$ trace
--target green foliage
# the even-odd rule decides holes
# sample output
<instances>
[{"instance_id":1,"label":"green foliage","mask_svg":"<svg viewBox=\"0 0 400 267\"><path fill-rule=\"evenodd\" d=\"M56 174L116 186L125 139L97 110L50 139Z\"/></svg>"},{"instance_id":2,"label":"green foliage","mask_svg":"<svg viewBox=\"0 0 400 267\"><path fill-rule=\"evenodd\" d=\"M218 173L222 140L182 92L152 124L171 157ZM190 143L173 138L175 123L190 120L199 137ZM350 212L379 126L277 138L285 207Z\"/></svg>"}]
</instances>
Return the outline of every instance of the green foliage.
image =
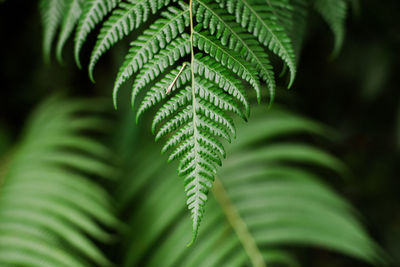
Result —
<instances>
[{"instance_id":1,"label":"green foliage","mask_svg":"<svg viewBox=\"0 0 400 267\"><path fill-rule=\"evenodd\" d=\"M334 44L333 55L337 55L343 43L345 31L344 23L347 13L348 3L344 0L315 0L314 7L319 12L322 17L328 24L335 36L335 40Z\"/></svg>"},{"instance_id":2,"label":"green foliage","mask_svg":"<svg viewBox=\"0 0 400 267\"><path fill-rule=\"evenodd\" d=\"M42 11L45 30L45 53L49 54L51 42L59 25L63 20L58 51L62 49L63 44L73 25L78 24L75 40L75 57L79 67L79 53L88 34L97 26L102 23L89 63L89 76L93 81L93 70L100 57L126 36L132 36L133 41L117 76L114 87L114 102L116 106L119 87L133 76L132 104L141 96L144 89L148 89L139 107L138 117L155 104L162 105L154 120L153 126L162 125L157 131L156 139L168 135L167 143L163 150L175 147L169 159L180 159L179 173L184 176L187 203L192 214L194 239L197 234L199 225L204 212L204 205L217 168L225 154L221 138L230 141L235 134L232 117L234 113L246 119L249 112L248 100L243 88L249 85L255 90L260 101L263 82L267 85L272 103L276 86L274 68L269 58L271 54L276 56L289 71L288 87L292 86L296 73L297 59L305 29L305 22L308 10L306 0L191 0L188 4L181 1L159 0L93 0L85 3L63 0L42 0ZM325 8L325 0L312 3L330 25L336 36L335 53L343 41L343 24L347 3L343 1L329 1L329 8ZM239 104L244 105L244 112ZM293 27L299 23L299 28Z\"/></svg>"},{"instance_id":3,"label":"green foliage","mask_svg":"<svg viewBox=\"0 0 400 267\"><path fill-rule=\"evenodd\" d=\"M66 6L65 8L63 20L60 28L60 32L58 41L57 46L57 57L60 62L62 61L62 50L68 38L74 29L77 22L80 16L82 11L81 8L81 4L83 0L71 0L67 2L66 1Z\"/></svg>"},{"instance_id":4,"label":"green foliage","mask_svg":"<svg viewBox=\"0 0 400 267\"><path fill-rule=\"evenodd\" d=\"M115 8L117 4L121 2L121 0L87 0L81 4L82 12L78 24L75 36L75 59L79 68L81 68L81 64L79 58L79 54L86 39L89 34L104 18L109 12Z\"/></svg>"},{"instance_id":5,"label":"green foliage","mask_svg":"<svg viewBox=\"0 0 400 267\"><path fill-rule=\"evenodd\" d=\"M329 133L326 128L315 122L275 107L265 117L263 107L253 109L253 116L249 123L237 122L238 140L225 151L229 156L215 174L215 181L199 240L189 248L185 248L191 228L186 213L180 181L175 178L175 165L164 165L165 159L157 153L158 148L147 139L143 130L132 124L131 113L114 136L119 169L109 166L113 153L93 137L106 133L111 123L101 111L103 103L94 101L52 99L47 101L34 113L20 142L7 161L1 161L0 216L0 264L6 266L110 266L111 264L97 243L111 243L118 246L115 259L118 266L248 266L262 266L272 263L298 267L298 260L286 249L287 245L320 247L374 264L382 263L382 252L364 231L351 206L320 180L326 176L336 178L346 176L348 171L342 162L322 149L303 141L303 137L328 137ZM98 181L111 178L117 186L112 199L105 189L106 184ZM214 130L205 127L198 130L219 133L222 137L232 135L230 131L221 132L217 126ZM109 230L121 230L122 234L119 243ZM191 89L181 91L169 101L187 92L190 99ZM206 151L199 160L206 160L211 151ZM111 202L116 202L119 219L114 215L115 207ZM120 221L126 222L130 227L121 228ZM209 81L197 83L205 88ZM171 109L163 105L165 112ZM162 117L164 110L156 115Z\"/></svg>"},{"instance_id":6,"label":"green foliage","mask_svg":"<svg viewBox=\"0 0 400 267\"><path fill-rule=\"evenodd\" d=\"M65 14L63 13L65 4L66 6L66 1L62 0L40 0L40 7L42 18L42 23L44 28L43 33L43 51L46 61L49 61L50 57L50 53L52 44L57 32L57 29L61 23Z\"/></svg>"},{"instance_id":7,"label":"green foliage","mask_svg":"<svg viewBox=\"0 0 400 267\"><path fill-rule=\"evenodd\" d=\"M123 140L121 146L125 152L119 152L127 157L126 167L122 172L119 187L115 194L120 204L120 211L130 230L124 234L121 259L121 266L263 266L276 263L285 266L298 266L297 259L286 249L288 245L295 245L299 247L316 246L357 258L375 265L380 261L381 255L378 248L365 232L354 214L353 208L342 198L335 193L321 180L325 178L339 178L347 174L347 170L343 163L325 151L301 140L300 136L328 136L328 131L321 125L281 109L270 110L268 116L264 116L264 111L259 108L254 110L253 118L246 124L238 122L238 140L227 149L228 156L216 175L216 180L204 219L199 238L192 247L184 249L191 228L186 217L180 183L174 177L174 166L164 166L162 157L157 156L157 148L147 142L134 143L135 151L127 151L127 146ZM136 140L141 136L136 133Z\"/></svg>"},{"instance_id":8,"label":"green foliage","mask_svg":"<svg viewBox=\"0 0 400 267\"><path fill-rule=\"evenodd\" d=\"M114 239L109 230L116 229L120 224L113 213L110 196L99 183L90 178L94 176L108 179L114 171L109 164L111 154L108 148L84 133L101 133L104 125L111 122L99 116L97 105L100 103L85 101L61 101L57 99L51 99L44 103L34 114L18 147L14 150L0 174L2 182L0 192L0 266L87 266L92 263L98 266L111 266L110 262L97 245L98 242L109 243Z\"/></svg>"}]
</instances>

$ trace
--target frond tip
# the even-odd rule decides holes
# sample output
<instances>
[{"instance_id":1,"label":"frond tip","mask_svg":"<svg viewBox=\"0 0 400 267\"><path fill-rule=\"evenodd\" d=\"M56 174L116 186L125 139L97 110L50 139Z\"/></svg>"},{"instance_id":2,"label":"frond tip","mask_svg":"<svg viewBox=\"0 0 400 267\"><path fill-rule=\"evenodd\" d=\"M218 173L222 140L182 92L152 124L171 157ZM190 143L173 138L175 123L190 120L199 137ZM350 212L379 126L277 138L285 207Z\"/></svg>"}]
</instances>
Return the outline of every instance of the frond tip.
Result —
<instances>
[{"instance_id":1,"label":"frond tip","mask_svg":"<svg viewBox=\"0 0 400 267\"><path fill-rule=\"evenodd\" d=\"M347 13L348 5L345 0L316 0L314 3L314 7L316 10L326 22L328 24L334 35L334 47L332 52L332 56L336 56L339 52L342 46L344 38L345 33L345 29L344 24Z\"/></svg>"},{"instance_id":2,"label":"frond tip","mask_svg":"<svg viewBox=\"0 0 400 267\"><path fill-rule=\"evenodd\" d=\"M187 199L187 205L192 214L193 232L193 239L197 236L199 226L204 213L204 207L207 200L207 195L212 185L217 168L221 163L221 158L226 156L225 150L219 138L222 138L230 141L236 134L232 119L225 113L230 112L243 116L243 112L236 102L232 100L231 96L224 92L221 92L218 86L210 82L195 78L192 87L188 86L170 99L162 106L156 114L153 123L153 130L155 130L160 123L165 122L157 131L156 140L171 133L171 135L162 150L164 152L172 150L168 160L179 159L180 162L178 170L179 174L185 177L184 182Z\"/></svg>"},{"instance_id":3,"label":"frond tip","mask_svg":"<svg viewBox=\"0 0 400 267\"><path fill-rule=\"evenodd\" d=\"M86 0L83 5L82 13L79 20L75 37L75 43L74 54L77 65L81 70L81 64L79 55L83 45L87 37L90 33L106 16L110 12L123 0Z\"/></svg>"}]
</instances>

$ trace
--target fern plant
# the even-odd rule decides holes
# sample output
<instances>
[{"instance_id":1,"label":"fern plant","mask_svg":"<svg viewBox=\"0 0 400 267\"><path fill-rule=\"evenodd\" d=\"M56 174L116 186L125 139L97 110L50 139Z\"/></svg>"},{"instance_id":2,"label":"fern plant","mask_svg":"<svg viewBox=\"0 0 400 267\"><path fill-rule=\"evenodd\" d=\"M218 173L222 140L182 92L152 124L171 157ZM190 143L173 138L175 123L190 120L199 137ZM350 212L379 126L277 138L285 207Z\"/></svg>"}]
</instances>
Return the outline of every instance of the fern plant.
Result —
<instances>
[{"instance_id":1,"label":"fern plant","mask_svg":"<svg viewBox=\"0 0 400 267\"><path fill-rule=\"evenodd\" d=\"M331 26L336 36L335 52L339 49L343 38L343 25L347 3L343 1L302 0L191 0L187 3L174 0L87 0L41 0L41 9L44 25L44 54L49 57L53 40L60 25L57 51L60 60L63 45L75 26L75 57L77 64L81 66L79 54L90 32L102 23L89 62L89 76L93 80L94 67L102 56L118 42L132 33L134 37L131 46L117 75L113 91L115 107L117 105L118 91L122 84L133 77L132 102L133 107L139 97L144 96L138 105L137 119L147 110L160 104L153 121L153 131L158 139L167 135L167 140L162 152L171 151L169 160L179 159L179 174L183 175L188 207L192 213L193 231L193 241L197 235L205 204L217 169L225 155L224 140L230 141L236 136L232 116L236 114L246 120L249 114L249 106L246 87L254 88L260 103L263 85L267 86L271 103L274 98L276 86L275 73L270 56L279 58L289 73L288 88L292 85L296 74L297 56L300 50L305 21L310 6L314 6Z\"/></svg>"},{"instance_id":2,"label":"fern plant","mask_svg":"<svg viewBox=\"0 0 400 267\"><path fill-rule=\"evenodd\" d=\"M230 155L219 170L199 239L191 248L183 249L191 229L185 210L180 180L174 179L175 166L164 164L164 157L157 156L159 148L149 142L143 142L147 134L144 130L131 123L132 114L128 114L119 132L106 132L109 142L119 145L111 150L97 141L111 123L104 114L101 102L81 100L67 101L56 98L46 101L32 116L22 140L5 161L0 161L0 266L236 266L263 266L273 264L298 267L298 261L292 252L296 246L317 246L377 265L383 262L384 255L363 229L351 205L331 190L322 180L322 176L343 177L347 175L346 165L322 149L301 140L303 136L326 137L330 134L324 126L275 106L265 118L263 108L255 108L253 118L247 125L238 120L238 141L226 151ZM106 191L111 187L99 177L110 179L116 187L111 196ZM118 168L112 168L109 164L118 154ZM110 234L116 230L122 235L117 238ZM97 246L98 243L112 243L108 246ZM120 221L130 226L122 227ZM114 257L108 260L110 253Z\"/></svg>"},{"instance_id":3,"label":"fern plant","mask_svg":"<svg viewBox=\"0 0 400 267\"><path fill-rule=\"evenodd\" d=\"M165 166L163 157L157 156L157 147L148 142L137 142L144 132L133 125L129 131L134 134L118 139L121 147L118 153L124 157L125 167L121 171L118 188L114 194L119 204L120 215L130 226L122 236L120 266L161 266L166 267L179 266L192 267L233 266L301 266L293 252L298 252L299 247L320 247L361 260L376 266L382 263L382 252L363 229L351 205L344 199L331 190L323 180L342 178L348 176L348 170L342 162L324 150L303 139L314 140L330 136L330 131L320 124L275 106L266 117L262 108L255 108L252 120L245 124L238 121L238 141L227 149L229 155L217 173L216 178L198 241L191 247L182 250L187 241L187 235L191 230L186 214L180 183L174 178L175 166Z\"/></svg>"},{"instance_id":4,"label":"fern plant","mask_svg":"<svg viewBox=\"0 0 400 267\"><path fill-rule=\"evenodd\" d=\"M19 145L9 157L0 174L0 266L87 266L95 264L97 266L108 266L112 265L96 243L109 243L115 239L110 231L118 229L121 225L115 215L111 197L99 183L94 181L91 177L109 179L114 172L113 168L109 165L111 152L103 145L84 133L97 133L102 130L104 125L111 122L98 114L97 102L83 101L63 101L54 98L43 103L34 114Z\"/></svg>"}]
</instances>

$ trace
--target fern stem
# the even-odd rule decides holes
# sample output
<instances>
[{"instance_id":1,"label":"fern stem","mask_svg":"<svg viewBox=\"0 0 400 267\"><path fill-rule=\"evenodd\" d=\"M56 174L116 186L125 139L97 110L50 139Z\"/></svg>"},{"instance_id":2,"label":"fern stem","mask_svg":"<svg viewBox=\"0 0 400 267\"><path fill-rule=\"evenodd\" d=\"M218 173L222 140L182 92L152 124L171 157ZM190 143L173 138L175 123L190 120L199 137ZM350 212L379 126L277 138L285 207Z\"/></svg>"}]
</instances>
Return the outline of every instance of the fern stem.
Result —
<instances>
[{"instance_id":1,"label":"fern stem","mask_svg":"<svg viewBox=\"0 0 400 267\"><path fill-rule=\"evenodd\" d=\"M254 267L266 267L266 264L262 255L253 237L249 231L246 224L243 220L238 211L232 202L220 179L216 176L214 184L212 191L216 199L219 203L222 209L225 214L228 221L231 225L237 235L245 250L251 262Z\"/></svg>"}]
</instances>

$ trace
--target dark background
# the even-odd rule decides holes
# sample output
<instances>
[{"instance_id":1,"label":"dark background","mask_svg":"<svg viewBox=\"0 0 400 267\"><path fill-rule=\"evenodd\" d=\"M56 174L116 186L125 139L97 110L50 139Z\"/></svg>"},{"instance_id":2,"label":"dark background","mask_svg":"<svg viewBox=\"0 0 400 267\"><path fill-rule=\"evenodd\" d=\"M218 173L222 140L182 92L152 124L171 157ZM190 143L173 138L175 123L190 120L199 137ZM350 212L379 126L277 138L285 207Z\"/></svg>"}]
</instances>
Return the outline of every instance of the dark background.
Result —
<instances>
[{"instance_id":1,"label":"dark background","mask_svg":"<svg viewBox=\"0 0 400 267\"><path fill-rule=\"evenodd\" d=\"M344 46L339 56L334 59L330 58L333 40L328 28L315 17L311 19L311 29L306 40L300 63L296 82L290 91L284 93L290 96L286 102L290 108L328 125L337 131L337 136L329 149L349 165L354 177L346 181L328 181L361 212L363 222L373 237L393 257L393 266L400 266L400 105L400 94L398 89L400 82L400 22L399 18L400 4L398 0L376 1L362 1L359 14L352 13L347 20L347 32ZM111 87L121 57L119 52L124 44L117 46L114 53L106 55L99 63L95 73L97 80L96 85L90 83L86 71L79 71L73 61L71 40L64 50L65 63L61 65L53 60L49 66L44 66L41 48L42 34L39 15L36 1L10 0L0 4L0 79L1 83L0 106L0 156L19 135L23 124L33 107L47 96L57 92L78 96L106 96L111 100ZM322 250L315 250L314 254L302 256L306 266L355 266L353 261L332 255Z\"/></svg>"}]
</instances>

